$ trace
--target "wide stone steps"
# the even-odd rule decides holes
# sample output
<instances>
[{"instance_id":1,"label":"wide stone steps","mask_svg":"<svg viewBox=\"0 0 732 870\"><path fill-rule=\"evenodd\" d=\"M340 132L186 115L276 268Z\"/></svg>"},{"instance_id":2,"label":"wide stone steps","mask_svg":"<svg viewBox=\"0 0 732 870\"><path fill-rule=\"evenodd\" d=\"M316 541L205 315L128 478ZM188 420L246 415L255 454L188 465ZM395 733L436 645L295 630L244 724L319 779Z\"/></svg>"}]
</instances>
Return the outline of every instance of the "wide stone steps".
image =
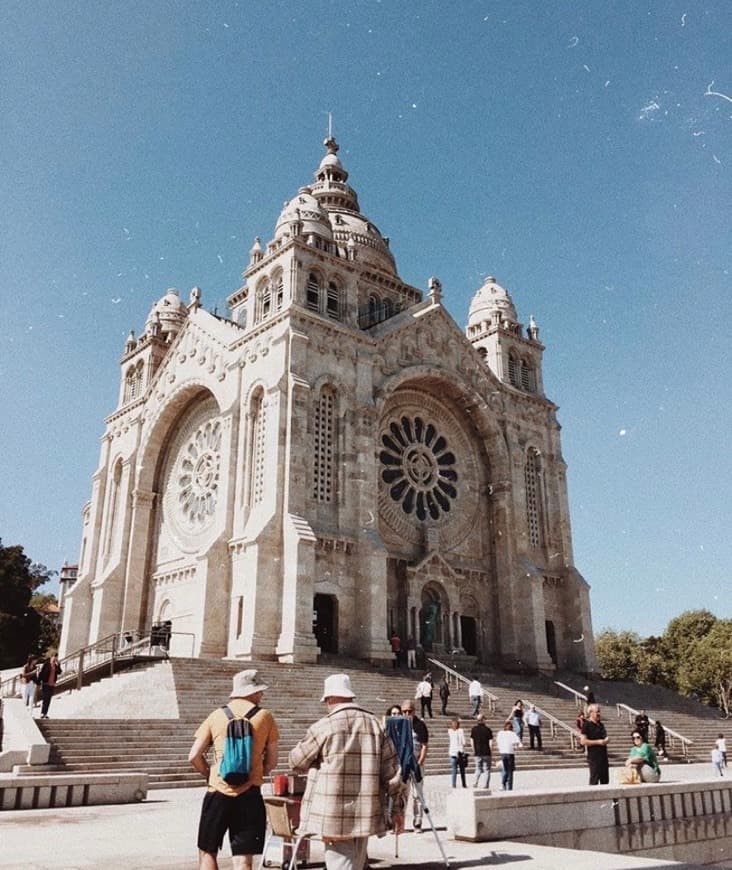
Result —
<instances>
[{"instance_id":1,"label":"wide stone steps","mask_svg":"<svg viewBox=\"0 0 732 870\"><path fill-rule=\"evenodd\" d=\"M280 732L280 770L285 771L289 751L303 735L307 727L325 713L320 701L324 676L339 669L350 673L359 703L379 716L392 704L412 697L420 674L413 671L377 671L364 663L340 659L336 665L280 665L270 662L245 663L228 661L171 659L179 715L179 719L49 719L38 723L52 744L51 764L66 771L147 770L152 788L201 785L201 777L188 765L187 756L196 728L211 711L228 699L233 674L245 667L257 667L261 679L269 685L264 703L276 716ZM577 713L573 699L559 695L551 680L541 677L513 677L494 673L478 674L484 687L499 697L494 713L484 709L493 732L499 731L518 697L526 699L572 727ZM561 729L553 738L546 719L542 728L544 752L521 751L516 764L521 769L574 767L585 762L583 751L571 748L569 734ZM674 711L675 696L670 693L670 706L660 709L661 696L653 695L657 707L648 713L695 740L713 741L719 726L704 716L695 719L688 706ZM443 775L449 772L447 732L450 718L441 716L439 697L433 700L434 718L426 720L430 733L430 749L426 765L426 775ZM619 763L628 755L630 727L626 718L618 720L609 694L616 685L599 684L594 690L603 704L610 743L611 763ZM459 715L467 737L471 728L470 705L466 690L462 685L453 691L448 704L450 716ZM155 692L156 673L154 667L149 672L150 692ZM698 760L708 760L707 748ZM523 740L528 748L528 732Z\"/></svg>"}]
</instances>

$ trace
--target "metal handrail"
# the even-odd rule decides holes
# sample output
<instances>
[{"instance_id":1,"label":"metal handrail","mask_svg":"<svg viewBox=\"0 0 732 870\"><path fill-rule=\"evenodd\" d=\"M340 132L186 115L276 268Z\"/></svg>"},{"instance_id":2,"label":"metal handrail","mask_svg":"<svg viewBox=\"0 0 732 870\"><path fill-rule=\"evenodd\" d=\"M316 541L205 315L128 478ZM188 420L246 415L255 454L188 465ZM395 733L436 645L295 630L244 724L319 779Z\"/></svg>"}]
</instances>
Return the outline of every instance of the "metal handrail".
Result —
<instances>
[{"instance_id":1,"label":"metal handrail","mask_svg":"<svg viewBox=\"0 0 732 870\"><path fill-rule=\"evenodd\" d=\"M116 662L149 653L152 648L152 635L141 635L139 631L129 630L111 634L60 659L61 673L58 683L61 690L82 689L85 674L109 664L109 676L114 675ZM0 697L14 697L19 693L20 683L20 673L0 683ZM171 635L187 636L191 637L192 649L195 648L195 634L191 632L172 632Z\"/></svg>"},{"instance_id":2,"label":"metal handrail","mask_svg":"<svg viewBox=\"0 0 732 870\"><path fill-rule=\"evenodd\" d=\"M577 709L582 710L587 702L587 698L586 695L559 681L554 681L554 684L565 690L574 696L575 702Z\"/></svg>"},{"instance_id":3,"label":"metal handrail","mask_svg":"<svg viewBox=\"0 0 732 870\"><path fill-rule=\"evenodd\" d=\"M426 659L432 664L442 669L445 673L445 680L450 684L449 678L452 678L456 688L461 682L468 686L471 681L449 666L433 658ZM498 701L498 697L486 689L482 689L482 697L488 701L488 708L491 713L496 712L496 706Z\"/></svg>"},{"instance_id":4,"label":"metal handrail","mask_svg":"<svg viewBox=\"0 0 732 870\"><path fill-rule=\"evenodd\" d=\"M678 741L681 745L681 749L683 757L688 759L688 747L693 744L693 740L684 736L672 729L664 725L663 728L665 733L671 737L672 745L674 740ZM632 725L635 723L635 716L639 714L639 710L635 709L624 703L616 703L616 709L618 718L622 717L625 711L628 717L628 723ZM656 725L656 720L648 716L650 725Z\"/></svg>"},{"instance_id":5,"label":"metal handrail","mask_svg":"<svg viewBox=\"0 0 732 870\"><path fill-rule=\"evenodd\" d=\"M547 711L529 700L524 698L522 702L525 708L535 707L536 711L550 722L550 732L552 737L556 737L559 730L567 732L570 739L570 748L574 750L578 749L578 733L576 729L551 714Z\"/></svg>"}]
</instances>

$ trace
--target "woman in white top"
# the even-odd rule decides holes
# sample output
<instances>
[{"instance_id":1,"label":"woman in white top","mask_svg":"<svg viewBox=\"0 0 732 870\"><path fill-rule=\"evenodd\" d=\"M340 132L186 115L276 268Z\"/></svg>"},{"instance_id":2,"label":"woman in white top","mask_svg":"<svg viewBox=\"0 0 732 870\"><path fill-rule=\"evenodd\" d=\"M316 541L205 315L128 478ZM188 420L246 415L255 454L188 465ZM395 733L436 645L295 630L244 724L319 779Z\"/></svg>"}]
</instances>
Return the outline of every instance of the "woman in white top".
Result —
<instances>
[{"instance_id":1,"label":"woman in white top","mask_svg":"<svg viewBox=\"0 0 732 870\"><path fill-rule=\"evenodd\" d=\"M467 764L467 753L465 752L466 740L464 732L460 724L460 720L456 718L451 721L448 731L449 745L449 753L451 768L452 788L456 787L457 773L459 769L463 789L467 787L465 772Z\"/></svg>"},{"instance_id":2,"label":"woman in white top","mask_svg":"<svg viewBox=\"0 0 732 870\"><path fill-rule=\"evenodd\" d=\"M523 746L514 730L513 723L510 719L505 722L503 730L496 734L496 742L498 750L501 756L502 774L502 790L512 790L515 766L515 749Z\"/></svg>"}]
</instances>

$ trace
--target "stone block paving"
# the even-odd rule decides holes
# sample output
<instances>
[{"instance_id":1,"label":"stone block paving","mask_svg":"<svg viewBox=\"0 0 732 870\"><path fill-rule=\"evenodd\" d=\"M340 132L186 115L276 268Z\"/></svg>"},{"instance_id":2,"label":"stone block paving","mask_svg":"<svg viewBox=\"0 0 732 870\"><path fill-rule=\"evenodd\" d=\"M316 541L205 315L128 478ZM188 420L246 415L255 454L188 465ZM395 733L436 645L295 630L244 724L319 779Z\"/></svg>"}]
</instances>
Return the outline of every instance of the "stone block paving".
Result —
<instances>
[{"instance_id":1,"label":"stone block paving","mask_svg":"<svg viewBox=\"0 0 732 870\"><path fill-rule=\"evenodd\" d=\"M74 807L66 809L5 811L0 819L0 867L10 870L137 870L193 870L197 867L196 838L199 810L204 791L202 787L152 791L145 803L110 806ZM563 850L515 842L468 843L451 840L444 826L445 798L450 789L448 776L435 776L428 779L426 795L452 868L515 867L519 870L630 870L634 868L699 868L695 865L603 853ZM427 869L444 867L433 835L428 829L420 835L408 831L399 837L399 859L394 856L395 837L390 834L381 839L371 838L369 849L370 865L377 869L391 867ZM558 771L523 771L518 768L515 793L528 793L560 788L567 790L587 784L587 769L581 768ZM664 781L703 781L712 778L711 765L669 765L664 768ZM323 866L321 845L313 843L310 864ZM232 867L226 843L219 863L222 870ZM732 867L732 856L720 856L718 867Z\"/></svg>"}]
</instances>

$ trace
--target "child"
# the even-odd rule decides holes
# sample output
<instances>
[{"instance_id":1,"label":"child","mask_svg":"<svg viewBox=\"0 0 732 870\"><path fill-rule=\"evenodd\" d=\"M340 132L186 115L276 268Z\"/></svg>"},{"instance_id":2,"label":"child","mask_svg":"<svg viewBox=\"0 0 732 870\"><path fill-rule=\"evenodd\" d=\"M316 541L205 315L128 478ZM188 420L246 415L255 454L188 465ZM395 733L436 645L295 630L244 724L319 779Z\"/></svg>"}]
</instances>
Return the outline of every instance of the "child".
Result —
<instances>
[{"instance_id":1,"label":"child","mask_svg":"<svg viewBox=\"0 0 732 870\"><path fill-rule=\"evenodd\" d=\"M715 742L716 748L722 753L723 757L724 767L727 767L727 754L726 741L723 734L719 733L716 741Z\"/></svg>"},{"instance_id":2,"label":"child","mask_svg":"<svg viewBox=\"0 0 732 870\"><path fill-rule=\"evenodd\" d=\"M718 772L720 776L723 776L724 758L722 751L715 746L715 748L711 750L711 758L714 769Z\"/></svg>"}]
</instances>

